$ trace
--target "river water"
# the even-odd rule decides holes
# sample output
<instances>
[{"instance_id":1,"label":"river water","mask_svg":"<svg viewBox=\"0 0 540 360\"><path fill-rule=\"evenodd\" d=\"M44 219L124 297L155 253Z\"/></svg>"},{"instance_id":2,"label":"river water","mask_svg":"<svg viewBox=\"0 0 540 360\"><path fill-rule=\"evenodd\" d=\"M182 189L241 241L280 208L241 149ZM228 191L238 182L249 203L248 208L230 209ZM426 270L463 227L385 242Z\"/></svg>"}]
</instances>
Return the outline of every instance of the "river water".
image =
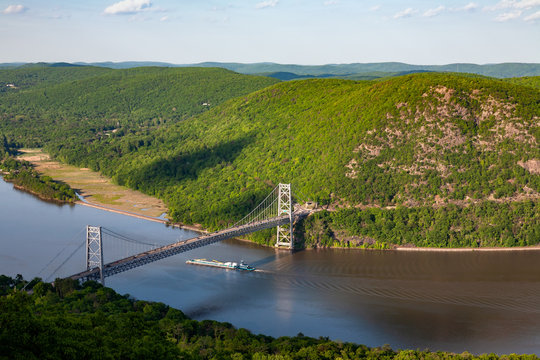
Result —
<instances>
[{"instance_id":1,"label":"river water","mask_svg":"<svg viewBox=\"0 0 540 360\"><path fill-rule=\"evenodd\" d=\"M342 250L305 250L293 254L235 240L229 240L140 267L106 279L106 285L123 294L128 293L136 298L163 302L180 309L193 318L225 321L252 331L274 336L303 334L316 337L327 336L334 340L349 341L374 346L389 344L395 349L424 349L460 352L531 353L540 354L540 251L478 252L409 252ZM28 279L39 276L46 279L59 267L55 275L67 275L84 269L84 249L75 250L84 242L84 227L88 224L101 226L130 238L153 243L164 244L195 236L193 232L168 228L161 224L78 205L62 206L44 202L0 180L0 273L12 276L19 273ZM184 262L191 258L246 261L261 270L250 273L188 265ZM105 236L105 259L110 260L125 250ZM60 267L72 252L73 258Z\"/></svg>"}]
</instances>

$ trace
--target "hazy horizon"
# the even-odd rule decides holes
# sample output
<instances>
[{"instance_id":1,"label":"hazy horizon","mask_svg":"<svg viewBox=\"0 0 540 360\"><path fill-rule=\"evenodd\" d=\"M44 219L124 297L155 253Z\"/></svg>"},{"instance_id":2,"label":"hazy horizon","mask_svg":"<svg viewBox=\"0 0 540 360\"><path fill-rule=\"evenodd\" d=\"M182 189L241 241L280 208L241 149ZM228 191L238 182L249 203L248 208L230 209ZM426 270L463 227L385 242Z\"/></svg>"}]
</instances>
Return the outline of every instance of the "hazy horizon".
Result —
<instances>
[{"instance_id":1,"label":"hazy horizon","mask_svg":"<svg viewBox=\"0 0 540 360\"><path fill-rule=\"evenodd\" d=\"M315 2L304 0L231 0L227 2L207 0L198 1L146 0L98 0L84 3L65 0L53 0L46 2L35 0L0 0L0 28L5 35L0 40L0 63L17 62L105 62L146 61L180 64L193 64L204 62L274 63L308 65L393 62L421 65L444 65L456 63L493 64L510 62L540 63L540 0L429 1L425 0L387 1L320 0Z\"/></svg>"}]
</instances>

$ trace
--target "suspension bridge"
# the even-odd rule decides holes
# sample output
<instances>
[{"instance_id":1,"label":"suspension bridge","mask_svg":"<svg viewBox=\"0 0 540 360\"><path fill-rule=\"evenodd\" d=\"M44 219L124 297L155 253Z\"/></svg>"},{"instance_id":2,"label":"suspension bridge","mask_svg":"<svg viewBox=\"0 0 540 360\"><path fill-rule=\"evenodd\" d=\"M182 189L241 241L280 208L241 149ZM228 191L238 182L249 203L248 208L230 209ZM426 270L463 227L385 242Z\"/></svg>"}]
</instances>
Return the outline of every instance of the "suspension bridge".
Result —
<instances>
[{"instance_id":1,"label":"suspension bridge","mask_svg":"<svg viewBox=\"0 0 540 360\"><path fill-rule=\"evenodd\" d=\"M290 184L278 184L266 198L247 215L229 228L206 234L190 239L180 241L164 246L157 246L153 244L136 241L130 238L107 229L96 226L86 226L86 270L67 277L76 280L92 280L104 282L104 278L181 253L229 239L265 229L277 227L275 247L280 248L294 249L293 227L295 220L308 215L311 211L294 204ZM151 249L107 263L103 262L103 249L102 236L103 232L118 239L150 246Z\"/></svg>"}]
</instances>

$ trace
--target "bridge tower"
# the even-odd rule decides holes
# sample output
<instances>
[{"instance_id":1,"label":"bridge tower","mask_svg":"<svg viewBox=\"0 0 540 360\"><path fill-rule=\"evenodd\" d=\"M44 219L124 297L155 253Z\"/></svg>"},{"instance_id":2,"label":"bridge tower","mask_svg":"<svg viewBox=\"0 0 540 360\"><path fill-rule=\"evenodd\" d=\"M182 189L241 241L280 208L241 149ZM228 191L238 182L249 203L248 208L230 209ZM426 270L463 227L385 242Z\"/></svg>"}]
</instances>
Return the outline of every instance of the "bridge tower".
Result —
<instances>
[{"instance_id":1,"label":"bridge tower","mask_svg":"<svg viewBox=\"0 0 540 360\"><path fill-rule=\"evenodd\" d=\"M97 227L88 225L86 235L86 267L88 271L98 266L100 270L100 281L104 286L103 265L103 255L102 236L101 227Z\"/></svg>"},{"instance_id":2,"label":"bridge tower","mask_svg":"<svg viewBox=\"0 0 540 360\"><path fill-rule=\"evenodd\" d=\"M277 226L277 239L275 245L276 248L283 246L293 250L293 221L292 214L293 210L291 192L291 184L283 184L279 183L278 200L278 216L287 215L289 216L289 224L282 226Z\"/></svg>"}]
</instances>

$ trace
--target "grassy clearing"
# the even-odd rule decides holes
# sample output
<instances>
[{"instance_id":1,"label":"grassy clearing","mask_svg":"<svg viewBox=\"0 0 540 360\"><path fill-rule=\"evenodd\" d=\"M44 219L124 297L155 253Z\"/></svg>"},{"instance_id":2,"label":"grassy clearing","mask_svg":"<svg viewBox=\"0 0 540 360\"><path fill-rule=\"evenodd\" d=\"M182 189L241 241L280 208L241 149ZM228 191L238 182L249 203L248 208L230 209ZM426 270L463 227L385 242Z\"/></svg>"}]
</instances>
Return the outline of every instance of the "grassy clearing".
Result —
<instances>
[{"instance_id":1,"label":"grassy clearing","mask_svg":"<svg viewBox=\"0 0 540 360\"><path fill-rule=\"evenodd\" d=\"M28 161L32 163L37 171L54 179L67 183L89 202L98 205L109 207L113 207L118 210L130 212L146 216L158 217L169 210L161 200L121 186L112 183L110 179L100 174L87 169L64 164L51 160L48 154L44 153L41 149L21 149L18 159Z\"/></svg>"}]
</instances>

